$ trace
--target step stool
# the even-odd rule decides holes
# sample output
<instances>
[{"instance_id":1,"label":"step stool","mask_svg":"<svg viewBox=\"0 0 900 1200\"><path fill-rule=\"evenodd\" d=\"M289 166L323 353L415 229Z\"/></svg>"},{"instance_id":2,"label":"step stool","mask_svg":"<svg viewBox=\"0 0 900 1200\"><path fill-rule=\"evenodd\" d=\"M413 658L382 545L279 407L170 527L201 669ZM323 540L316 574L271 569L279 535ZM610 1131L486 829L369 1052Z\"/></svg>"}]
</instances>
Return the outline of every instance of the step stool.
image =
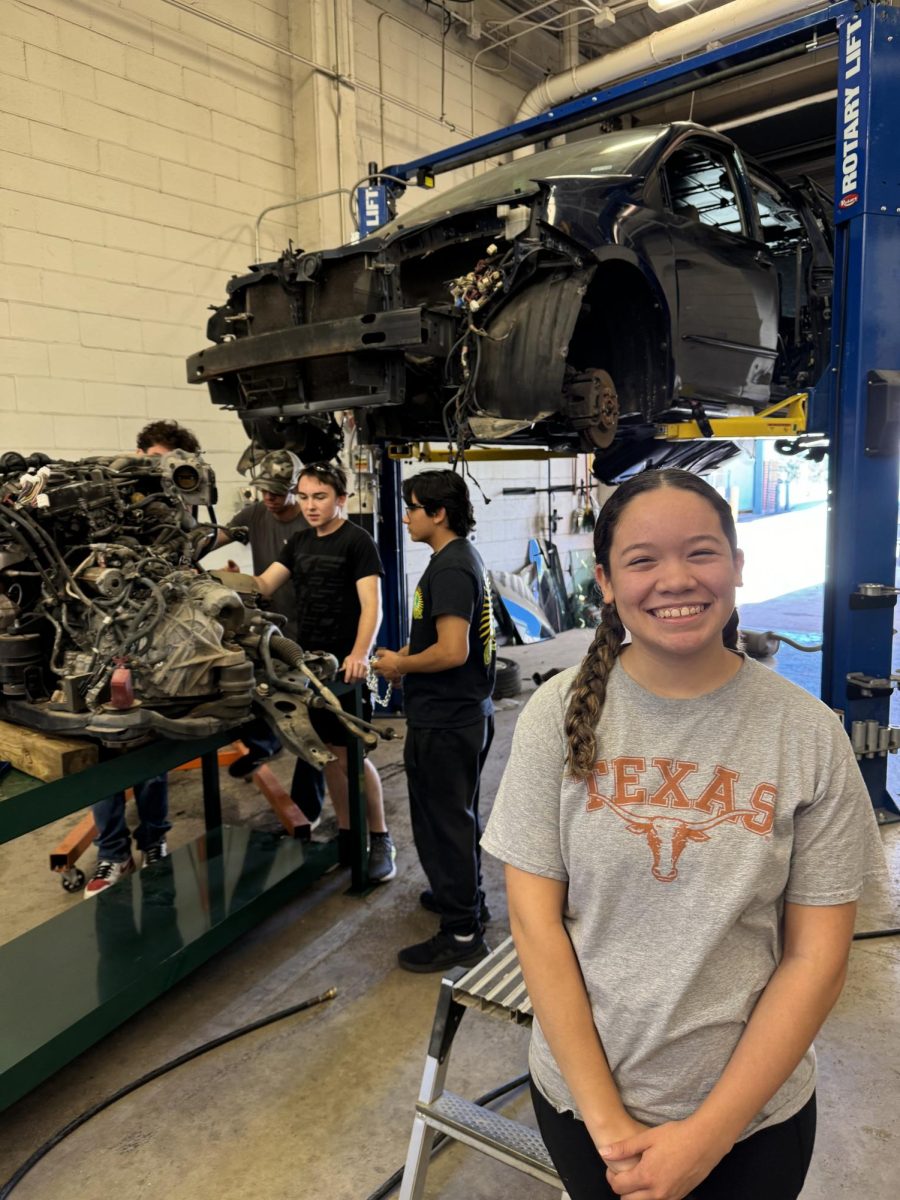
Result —
<instances>
[{"instance_id":1,"label":"step stool","mask_svg":"<svg viewBox=\"0 0 900 1200\"><path fill-rule=\"evenodd\" d=\"M414 1122L398 1200L422 1200L432 1147L437 1131L559 1189L560 1180L539 1134L533 1129L443 1089L453 1040L467 1007L523 1025L531 1025L533 1013L512 938L508 938L472 969L455 968L443 979L417 1102Z\"/></svg>"}]
</instances>

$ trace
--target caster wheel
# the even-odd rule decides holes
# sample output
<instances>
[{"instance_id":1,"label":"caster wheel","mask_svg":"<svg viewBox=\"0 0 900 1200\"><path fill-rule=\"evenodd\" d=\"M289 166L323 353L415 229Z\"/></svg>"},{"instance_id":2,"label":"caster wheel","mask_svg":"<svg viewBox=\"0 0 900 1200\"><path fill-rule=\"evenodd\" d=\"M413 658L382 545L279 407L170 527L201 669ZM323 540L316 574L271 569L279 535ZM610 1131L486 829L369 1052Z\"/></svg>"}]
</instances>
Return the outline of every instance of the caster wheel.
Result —
<instances>
[{"instance_id":1,"label":"caster wheel","mask_svg":"<svg viewBox=\"0 0 900 1200\"><path fill-rule=\"evenodd\" d=\"M84 888L86 881L86 877L83 871L76 867L63 872L61 876L61 884L64 890L70 893L78 892Z\"/></svg>"}]
</instances>

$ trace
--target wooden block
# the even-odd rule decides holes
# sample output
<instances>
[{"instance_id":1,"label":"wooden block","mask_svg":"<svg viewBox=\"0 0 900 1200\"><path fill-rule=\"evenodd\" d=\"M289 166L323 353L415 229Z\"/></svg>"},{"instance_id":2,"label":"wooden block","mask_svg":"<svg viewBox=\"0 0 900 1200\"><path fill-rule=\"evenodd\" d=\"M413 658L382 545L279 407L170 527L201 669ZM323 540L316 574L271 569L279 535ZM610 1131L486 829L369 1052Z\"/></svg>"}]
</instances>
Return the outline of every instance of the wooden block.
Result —
<instances>
[{"instance_id":1,"label":"wooden block","mask_svg":"<svg viewBox=\"0 0 900 1200\"><path fill-rule=\"evenodd\" d=\"M295 838L308 839L310 835L310 823L268 766L262 765L253 775L253 781L265 797L273 811L288 834Z\"/></svg>"},{"instance_id":2,"label":"wooden block","mask_svg":"<svg viewBox=\"0 0 900 1200\"><path fill-rule=\"evenodd\" d=\"M99 761L97 744L88 741L61 737L40 732L0 720L0 759L10 761L15 768L47 783L75 773Z\"/></svg>"}]
</instances>

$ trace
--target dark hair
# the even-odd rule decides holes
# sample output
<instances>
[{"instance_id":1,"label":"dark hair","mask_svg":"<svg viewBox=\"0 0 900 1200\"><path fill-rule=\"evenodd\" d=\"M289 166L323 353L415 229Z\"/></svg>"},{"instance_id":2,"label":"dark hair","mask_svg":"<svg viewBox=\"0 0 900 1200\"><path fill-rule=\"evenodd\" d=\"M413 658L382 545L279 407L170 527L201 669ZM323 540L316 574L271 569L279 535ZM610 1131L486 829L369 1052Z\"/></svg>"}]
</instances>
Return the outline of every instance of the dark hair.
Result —
<instances>
[{"instance_id":1,"label":"dark hair","mask_svg":"<svg viewBox=\"0 0 900 1200\"><path fill-rule=\"evenodd\" d=\"M593 642L581 665L573 686L566 715L565 727L568 743L567 765L572 774L580 778L586 777L593 767L596 750L596 730L605 700L609 675L621 648L625 632L615 605L603 603L601 610L601 621ZM664 469L641 472L620 485L603 506L594 531L594 550L596 561L610 575L610 553L615 530L623 512L630 502L643 493L667 487L692 492L708 502L714 509L733 554L737 553L737 534L730 506L711 486L698 476L684 470ZM735 609L722 631L724 645L731 649L737 648L738 614Z\"/></svg>"},{"instance_id":2,"label":"dark hair","mask_svg":"<svg viewBox=\"0 0 900 1200\"><path fill-rule=\"evenodd\" d=\"M338 465L323 462L304 464L300 474L301 479L305 476L312 476L324 483L334 488L338 496L346 496L348 492L348 485L347 474L344 468Z\"/></svg>"},{"instance_id":3,"label":"dark hair","mask_svg":"<svg viewBox=\"0 0 900 1200\"><path fill-rule=\"evenodd\" d=\"M164 445L170 450L181 450L192 453L200 453L201 449L199 441L191 431L179 424L176 420L167 419L150 422L139 431L136 441L137 448L145 452L155 445Z\"/></svg>"},{"instance_id":4,"label":"dark hair","mask_svg":"<svg viewBox=\"0 0 900 1200\"><path fill-rule=\"evenodd\" d=\"M428 515L434 516L442 507L445 511L449 528L460 537L464 537L475 528L476 523L467 486L461 476L448 469L423 471L404 480L402 484L403 499L408 504L413 503L413 493Z\"/></svg>"}]
</instances>

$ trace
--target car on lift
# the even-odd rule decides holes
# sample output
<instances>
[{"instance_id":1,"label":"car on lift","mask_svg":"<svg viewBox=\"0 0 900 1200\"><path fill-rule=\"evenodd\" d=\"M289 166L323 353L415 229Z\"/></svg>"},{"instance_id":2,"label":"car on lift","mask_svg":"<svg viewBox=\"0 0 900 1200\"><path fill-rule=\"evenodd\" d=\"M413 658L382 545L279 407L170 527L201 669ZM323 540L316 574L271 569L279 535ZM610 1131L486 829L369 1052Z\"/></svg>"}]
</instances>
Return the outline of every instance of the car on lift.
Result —
<instances>
[{"instance_id":1,"label":"car on lift","mask_svg":"<svg viewBox=\"0 0 900 1200\"><path fill-rule=\"evenodd\" d=\"M610 481L648 462L706 469L728 455L727 443L665 443L656 439L661 422L750 414L814 384L829 360L833 251L827 204L810 182L791 187L745 157L731 139L692 123L622 129L513 160L433 197L354 244L310 252L291 248L278 259L229 280L226 303L213 311L207 327L211 345L188 358L188 381L208 384L213 403L237 412L259 447L290 447L306 460L331 458L341 444L341 414L351 410L366 442L438 440L594 450L596 475Z\"/></svg>"}]
</instances>

